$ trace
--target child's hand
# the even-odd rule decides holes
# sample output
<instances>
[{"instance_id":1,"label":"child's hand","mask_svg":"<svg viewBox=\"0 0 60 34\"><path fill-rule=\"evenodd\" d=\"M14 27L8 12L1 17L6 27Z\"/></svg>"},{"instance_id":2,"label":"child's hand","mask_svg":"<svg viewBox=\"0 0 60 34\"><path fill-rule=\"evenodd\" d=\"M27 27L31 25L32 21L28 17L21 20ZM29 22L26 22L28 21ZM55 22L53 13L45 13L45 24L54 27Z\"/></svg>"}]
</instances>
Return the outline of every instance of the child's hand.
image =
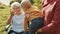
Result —
<instances>
[{"instance_id":1,"label":"child's hand","mask_svg":"<svg viewBox=\"0 0 60 34\"><path fill-rule=\"evenodd\" d=\"M42 29L38 29L37 32L42 32Z\"/></svg>"},{"instance_id":2,"label":"child's hand","mask_svg":"<svg viewBox=\"0 0 60 34\"><path fill-rule=\"evenodd\" d=\"M11 17L12 16L14 16L15 12L15 10L10 10Z\"/></svg>"}]
</instances>

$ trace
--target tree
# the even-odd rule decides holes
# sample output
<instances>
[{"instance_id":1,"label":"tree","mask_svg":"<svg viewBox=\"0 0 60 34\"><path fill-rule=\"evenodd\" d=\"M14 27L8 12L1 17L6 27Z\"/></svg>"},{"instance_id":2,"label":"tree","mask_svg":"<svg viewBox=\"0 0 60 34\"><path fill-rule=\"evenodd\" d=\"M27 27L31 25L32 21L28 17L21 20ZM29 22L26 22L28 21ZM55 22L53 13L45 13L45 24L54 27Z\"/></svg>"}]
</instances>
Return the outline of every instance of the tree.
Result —
<instances>
[{"instance_id":1,"label":"tree","mask_svg":"<svg viewBox=\"0 0 60 34\"><path fill-rule=\"evenodd\" d=\"M31 0L30 1L32 5L35 3L33 2L35 1Z\"/></svg>"},{"instance_id":2,"label":"tree","mask_svg":"<svg viewBox=\"0 0 60 34\"><path fill-rule=\"evenodd\" d=\"M22 0L14 0L17 2L21 3Z\"/></svg>"},{"instance_id":3,"label":"tree","mask_svg":"<svg viewBox=\"0 0 60 34\"><path fill-rule=\"evenodd\" d=\"M34 5L37 6L40 10L42 7L42 3L41 5L42 0L33 0L34 2L33 6Z\"/></svg>"},{"instance_id":4,"label":"tree","mask_svg":"<svg viewBox=\"0 0 60 34\"><path fill-rule=\"evenodd\" d=\"M11 0L10 2L10 6L13 2L19 2L20 4L22 0Z\"/></svg>"}]
</instances>

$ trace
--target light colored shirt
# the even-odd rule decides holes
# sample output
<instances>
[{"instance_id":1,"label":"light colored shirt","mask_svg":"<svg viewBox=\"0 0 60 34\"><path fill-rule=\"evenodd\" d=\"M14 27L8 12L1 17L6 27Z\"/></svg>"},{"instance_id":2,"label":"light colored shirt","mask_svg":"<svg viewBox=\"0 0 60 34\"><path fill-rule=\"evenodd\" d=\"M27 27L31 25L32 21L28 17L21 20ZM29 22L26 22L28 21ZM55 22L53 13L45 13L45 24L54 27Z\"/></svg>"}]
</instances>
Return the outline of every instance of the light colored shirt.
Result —
<instances>
[{"instance_id":1,"label":"light colored shirt","mask_svg":"<svg viewBox=\"0 0 60 34\"><path fill-rule=\"evenodd\" d=\"M23 13L19 15L17 15L15 14L12 19L12 30L16 32L19 32L24 31L24 13Z\"/></svg>"}]
</instances>

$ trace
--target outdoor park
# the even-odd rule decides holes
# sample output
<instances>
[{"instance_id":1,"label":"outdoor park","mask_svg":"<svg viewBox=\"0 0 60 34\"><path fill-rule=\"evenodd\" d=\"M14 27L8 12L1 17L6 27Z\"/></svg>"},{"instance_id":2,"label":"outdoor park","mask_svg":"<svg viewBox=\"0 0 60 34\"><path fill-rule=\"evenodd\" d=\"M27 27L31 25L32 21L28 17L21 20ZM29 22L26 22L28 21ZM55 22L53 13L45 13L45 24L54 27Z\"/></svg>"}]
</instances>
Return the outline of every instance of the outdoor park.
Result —
<instances>
[{"instance_id":1,"label":"outdoor park","mask_svg":"<svg viewBox=\"0 0 60 34\"><path fill-rule=\"evenodd\" d=\"M5 33L6 21L10 13L9 12L10 11L10 5L11 5L11 3L13 3L14 1L22 2L20 0L0 0L0 34L6 34L6 32ZM36 6L37 8L41 9L41 0L30 0L33 6L33 5ZM10 4L6 5L7 3L6 4L4 2L10 1L8 2ZM3 1L5 1L3 2Z\"/></svg>"}]
</instances>

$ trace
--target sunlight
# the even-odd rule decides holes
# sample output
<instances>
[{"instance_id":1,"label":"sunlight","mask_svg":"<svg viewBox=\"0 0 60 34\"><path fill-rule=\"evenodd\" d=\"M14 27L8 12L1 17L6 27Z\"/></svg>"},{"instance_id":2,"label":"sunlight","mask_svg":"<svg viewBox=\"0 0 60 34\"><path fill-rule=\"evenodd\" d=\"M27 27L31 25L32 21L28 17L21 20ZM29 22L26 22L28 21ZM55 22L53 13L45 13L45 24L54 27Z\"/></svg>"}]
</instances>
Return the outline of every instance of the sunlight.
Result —
<instances>
[{"instance_id":1,"label":"sunlight","mask_svg":"<svg viewBox=\"0 0 60 34\"><path fill-rule=\"evenodd\" d=\"M10 0L0 0L0 2L8 6L10 4Z\"/></svg>"}]
</instances>

